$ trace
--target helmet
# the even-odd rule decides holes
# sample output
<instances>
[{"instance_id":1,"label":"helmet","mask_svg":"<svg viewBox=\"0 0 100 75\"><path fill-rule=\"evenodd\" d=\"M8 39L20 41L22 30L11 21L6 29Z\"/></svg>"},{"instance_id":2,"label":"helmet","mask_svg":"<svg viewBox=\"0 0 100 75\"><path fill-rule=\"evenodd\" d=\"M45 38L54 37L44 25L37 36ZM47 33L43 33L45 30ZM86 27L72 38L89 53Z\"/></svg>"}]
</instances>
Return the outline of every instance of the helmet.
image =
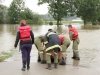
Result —
<instances>
[{"instance_id":1,"label":"helmet","mask_svg":"<svg viewBox=\"0 0 100 75\"><path fill-rule=\"evenodd\" d=\"M53 30L52 29L48 29L48 31L52 32Z\"/></svg>"}]
</instances>

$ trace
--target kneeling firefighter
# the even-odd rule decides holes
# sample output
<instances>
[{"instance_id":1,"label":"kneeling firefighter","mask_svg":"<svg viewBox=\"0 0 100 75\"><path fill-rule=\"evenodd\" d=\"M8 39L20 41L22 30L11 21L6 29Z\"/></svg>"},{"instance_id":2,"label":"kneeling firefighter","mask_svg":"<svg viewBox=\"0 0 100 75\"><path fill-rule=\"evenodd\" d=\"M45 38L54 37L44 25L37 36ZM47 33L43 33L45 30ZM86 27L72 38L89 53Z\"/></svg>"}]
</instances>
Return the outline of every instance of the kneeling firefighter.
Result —
<instances>
[{"instance_id":1,"label":"kneeling firefighter","mask_svg":"<svg viewBox=\"0 0 100 75\"><path fill-rule=\"evenodd\" d=\"M38 51L38 62L41 61L41 65L42 64L46 63L44 52L44 47L45 49L44 45L43 41L44 43L44 36L42 35L35 37L34 43Z\"/></svg>"},{"instance_id":2,"label":"kneeling firefighter","mask_svg":"<svg viewBox=\"0 0 100 75\"><path fill-rule=\"evenodd\" d=\"M26 21L25 20L21 20L20 22L20 26L17 32L16 40L15 43L14 47L16 48L18 44L18 43L20 39L20 47L22 55L22 65L23 63L22 71L25 71L26 67L26 63L27 65L27 70L31 69L30 68L30 55L32 47L32 45L34 42L34 35L29 25L26 25Z\"/></svg>"},{"instance_id":3,"label":"kneeling firefighter","mask_svg":"<svg viewBox=\"0 0 100 75\"><path fill-rule=\"evenodd\" d=\"M66 58L67 54L66 53L67 49L70 45L70 41L66 36L60 35L59 36L61 44L60 47L61 45L62 51L60 57L60 61L59 65L66 65Z\"/></svg>"},{"instance_id":4,"label":"kneeling firefighter","mask_svg":"<svg viewBox=\"0 0 100 75\"><path fill-rule=\"evenodd\" d=\"M52 29L49 29L48 32L44 37L44 42L46 49L46 56L47 68L45 68L51 70L51 53L54 52L54 68L57 68L58 60L58 52L60 49L60 40L57 34L55 32L54 33Z\"/></svg>"}]
</instances>

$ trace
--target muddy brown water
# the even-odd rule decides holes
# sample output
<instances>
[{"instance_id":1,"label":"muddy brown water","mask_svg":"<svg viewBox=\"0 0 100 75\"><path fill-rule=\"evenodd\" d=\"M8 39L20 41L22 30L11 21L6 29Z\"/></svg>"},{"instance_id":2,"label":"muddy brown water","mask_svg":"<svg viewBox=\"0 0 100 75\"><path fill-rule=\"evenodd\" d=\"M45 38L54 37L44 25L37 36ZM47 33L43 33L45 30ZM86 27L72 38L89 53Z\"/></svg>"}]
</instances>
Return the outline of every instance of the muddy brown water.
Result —
<instances>
[{"instance_id":1,"label":"muddy brown water","mask_svg":"<svg viewBox=\"0 0 100 75\"><path fill-rule=\"evenodd\" d=\"M94 70L96 70L100 69L99 66L100 68L100 26L83 26L79 24L73 24L75 28L76 27L78 29L80 41L79 47L80 59L81 59L80 61L76 61L71 59L72 55L72 41L70 46L67 50L67 65L70 65L68 66L73 65L77 70L79 67L90 68L97 68ZM15 50L13 46L14 46L15 39L18 26L19 25L13 25L3 24L5 25L0 25L0 52L5 51ZM35 26L31 26L31 28L33 32L35 37L42 34L45 34L49 28L51 28L57 32L59 34L66 35L69 39L68 31L67 27L64 25L58 27L55 25L49 26L51 25L41 25L43 26L33 25ZM22 59L18 56L21 56L21 52L18 52L19 48L18 50L18 46L16 50L17 50L17 51L14 56L9 59L5 60L6 62L13 61L18 61ZM37 62L37 51L34 45L33 44L33 48L31 54L31 62Z\"/></svg>"}]
</instances>

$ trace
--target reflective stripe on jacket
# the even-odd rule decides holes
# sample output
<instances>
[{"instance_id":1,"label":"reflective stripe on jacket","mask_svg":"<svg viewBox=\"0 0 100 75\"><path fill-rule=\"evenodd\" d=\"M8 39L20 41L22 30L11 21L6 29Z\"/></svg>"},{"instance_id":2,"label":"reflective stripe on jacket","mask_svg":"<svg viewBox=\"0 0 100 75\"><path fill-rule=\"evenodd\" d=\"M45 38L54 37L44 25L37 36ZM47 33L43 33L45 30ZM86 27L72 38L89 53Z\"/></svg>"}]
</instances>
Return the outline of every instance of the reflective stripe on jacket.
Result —
<instances>
[{"instance_id":1,"label":"reflective stripe on jacket","mask_svg":"<svg viewBox=\"0 0 100 75\"><path fill-rule=\"evenodd\" d=\"M59 48L60 50L60 40L57 34L53 32L51 32L47 33L44 37L44 43L46 47L46 51L53 50L55 48Z\"/></svg>"}]
</instances>

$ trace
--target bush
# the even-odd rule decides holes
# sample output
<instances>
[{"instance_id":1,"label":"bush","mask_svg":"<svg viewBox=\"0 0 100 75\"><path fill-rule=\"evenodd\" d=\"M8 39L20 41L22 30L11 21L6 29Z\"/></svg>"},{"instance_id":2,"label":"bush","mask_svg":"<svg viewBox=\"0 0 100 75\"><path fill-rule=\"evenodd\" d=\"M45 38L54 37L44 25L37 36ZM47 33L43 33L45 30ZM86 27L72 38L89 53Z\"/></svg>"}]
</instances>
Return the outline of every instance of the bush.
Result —
<instances>
[{"instance_id":1,"label":"bush","mask_svg":"<svg viewBox=\"0 0 100 75\"><path fill-rule=\"evenodd\" d=\"M49 22L49 25L53 25L53 22Z\"/></svg>"},{"instance_id":2,"label":"bush","mask_svg":"<svg viewBox=\"0 0 100 75\"><path fill-rule=\"evenodd\" d=\"M33 24L33 21L29 19L25 21L28 23L26 24Z\"/></svg>"},{"instance_id":3,"label":"bush","mask_svg":"<svg viewBox=\"0 0 100 75\"><path fill-rule=\"evenodd\" d=\"M99 22L96 21L92 22L92 25L97 25L98 23Z\"/></svg>"}]
</instances>

